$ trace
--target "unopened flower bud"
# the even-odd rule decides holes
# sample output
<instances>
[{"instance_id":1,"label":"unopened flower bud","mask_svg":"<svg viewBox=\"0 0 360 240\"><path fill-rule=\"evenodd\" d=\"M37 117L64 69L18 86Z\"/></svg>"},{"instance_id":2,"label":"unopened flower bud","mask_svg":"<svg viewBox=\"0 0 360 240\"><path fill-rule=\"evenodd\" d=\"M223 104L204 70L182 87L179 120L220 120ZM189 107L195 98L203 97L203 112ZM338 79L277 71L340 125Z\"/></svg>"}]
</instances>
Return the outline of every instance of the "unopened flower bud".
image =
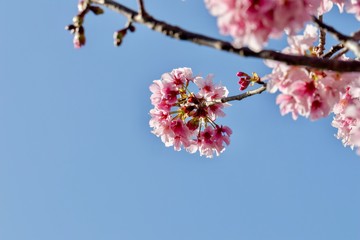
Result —
<instances>
[{"instance_id":1,"label":"unopened flower bud","mask_svg":"<svg viewBox=\"0 0 360 240\"><path fill-rule=\"evenodd\" d=\"M193 118L186 123L186 124L189 129L193 131L197 129L198 128L199 128L200 121L199 118Z\"/></svg>"},{"instance_id":2,"label":"unopened flower bud","mask_svg":"<svg viewBox=\"0 0 360 240\"><path fill-rule=\"evenodd\" d=\"M78 28L77 28L74 35L73 43L75 48L80 48L85 45L86 41L86 40L84 32L84 28L82 27Z\"/></svg>"},{"instance_id":3,"label":"unopened flower bud","mask_svg":"<svg viewBox=\"0 0 360 240\"><path fill-rule=\"evenodd\" d=\"M73 34L74 34L76 27L73 25L69 25L65 26L65 29L69 31Z\"/></svg>"},{"instance_id":4,"label":"unopened flower bud","mask_svg":"<svg viewBox=\"0 0 360 240\"><path fill-rule=\"evenodd\" d=\"M114 33L114 45L116 46L120 46L125 35L126 35L127 29L123 29L121 30L120 30Z\"/></svg>"},{"instance_id":5,"label":"unopened flower bud","mask_svg":"<svg viewBox=\"0 0 360 240\"><path fill-rule=\"evenodd\" d=\"M136 28L132 25L130 25L128 29L131 31L129 32L135 32Z\"/></svg>"},{"instance_id":6,"label":"unopened flower bud","mask_svg":"<svg viewBox=\"0 0 360 240\"><path fill-rule=\"evenodd\" d=\"M92 11L95 15L99 15L104 13L104 10L101 8L97 6L91 6L89 7L90 11Z\"/></svg>"},{"instance_id":7,"label":"unopened flower bud","mask_svg":"<svg viewBox=\"0 0 360 240\"><path fill-rule=\"evenodd\" d=\"M249 75L243 72L239 72L238 71L237 76L240 78L238 84L239 82L240 88L241 91L246 89L249 85L251 81L251 79Z\"/></svg>"},{"instance_id":8,"label":"unopened flower bud","mask_svg":"<svg viewBox=\"0 0 360 240\"><path fill-rule=\"evenodd\" d=\"M82 11L86 10L87 6L88 6L88 2L83 0L80 0L78 3L78 11L80 12L84 12Z\"/></svg>"},{"instance_id":9,"label":"unopened flower bud","mask_svg":"<svg viewBox=\"0 0 360 240\"><path fill-rule=\"evenodd\" d=\"M239 77L249 77L249 75L244 72L238 72L237 75Z\"/></svg>"}]
</instances>

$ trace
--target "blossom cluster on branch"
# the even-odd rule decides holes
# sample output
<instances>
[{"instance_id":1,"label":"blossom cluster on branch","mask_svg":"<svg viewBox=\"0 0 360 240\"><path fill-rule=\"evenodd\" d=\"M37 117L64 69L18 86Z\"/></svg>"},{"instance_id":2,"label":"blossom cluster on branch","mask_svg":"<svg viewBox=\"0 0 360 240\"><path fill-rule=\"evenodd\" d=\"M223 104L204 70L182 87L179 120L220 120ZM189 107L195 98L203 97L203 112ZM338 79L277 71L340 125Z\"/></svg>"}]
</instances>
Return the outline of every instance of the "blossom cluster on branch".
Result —
<instances>
[{"instance_id":1,"label":"blossom cluster on branch","mask_svg":"<svg viewBox=\"0 0 360 240\"><path fill-rule=\"evenodd\" d=\"M267 81L268 91L272 93L279 91L276 101L280 106L281 115L291 113L294 120L301 116L315 120L329 116L333 112L335 116L332 125L338 129L337 138L341 139L345 146L360 147L360 103L359 99L360 87L360 75L356 73L340 73L332 71L298 66L293 66L273 61L265 61L266 65L273 69L271 73L262 78ZM288 46L282 52L287 54L296 55L312 56L319 59L325 46L314 45L319 41L318 28L310 24L306 25L304 32L300 35L293 34L303 27L304 23L310 19L312 15L324 14L332 9L334 2L342 12L345 7L350 12L357 13L356 2L308 0L300 1L227 1L204 0L211 13L219 17L218 22L221 33L228 34L234 37L235 44L247 45L256 50L260 50L269 38L278 36L284 32L288 34ZM252 76L240 71L237 75L239 78L240 90L245 90L251 82L256 82L260 79L256 73ZM335 57L345 61L348 59L343 53ZM331 53L326 57L332 57Z\"/></svg>"},{"instance_id":2,"label":"blossom cluster on branch","mask_svg":"<svg viewBox=\"0 0 360 240\"><path fill-rule=\"evenodd\" d=\"M248 46L252 49L258 51L262 49L270 38L280 38L284 32L289 35L292 35L303 28L304 24L310 20L313 15L321 15L331 10L334 3L338 6L340 11L343 11L344 5L348 13L354 13L359 20L360 16L360 3L356 0L346 1L348 0L260 0L256 1L250 0L205 0L206 5L212 15L218 17L218 25L221 33L233 37L235 46Z\"/></svg>"},{"instance_id":3,"label":"blossom cluster on branch","mask_svg":"<svg viewBox=\"0 0 360 240\"><path fill-rule=\"evenodd\" d=\"M360 110L359 94L347 88L345 93L342 97L340 101L334 107L334 112L335 116L331 125L338 129L336 137L341 140L344 146L350 146L352 149L354 146L359 147L360 146L360 119L359 108ZM360 151L358 147L357 151L360 155Z\"/></svg>"},{"instance_id":4,"label":"blossom cluster on branch","mask_svg":"<svg viewBox=\"0 0 360 240\"><path fill-rule=\"evenodd\" d=\"M260 88L229 97L227 87L213 84L211 75L206 77L194 76L190 68L178 68L164 74L150 86L151 102L154 107L150 112L152 133L159 137L166 146L173 146L176 151L183 149L191 153L198 152L207 157L220 154L230 142L232 131L229 127L216 124L217 118L224 116L223 108L229 106L228 102L238 100L261 93L266 90L271 93L280 92L276 99L282 115L291 114L294 121L300 116L314 120L334 114L332 125L338 129L336 136L347 146L360 149L360 30L349 35L345 35L323 22L322 15L328 12L336 5L340 13L354 14L356 20L360 21L360 0L204 0L209 12L216 17L220 33L233 37L232 43L187 31L181 28L156 19L145 10L144 1L139 0L139 12L134 11L112 0L80 0L78 14L67 28L74 34L74 45L77 49L85 44L85 37L83 23L85 15L90 11L96 14L102 14L102 9L92 4L98 4L112 9L125 16L128 20L126 26L114 33L115 46L119 46L128 31L134 32L133 22L143 24L155 31L174 38L188 41L244 56L251 56L266 59L265 64L272 69L270 74L260 78L254 71L251 76L242 70L238 72L240 92L255 84L263 85ZM284 34L288 35L288 46L280 52L275 50L262 50L270 38L279 38ZM328 32L339 42L327 50L326 41ZM351 52L356 58L345 57L346 52ZM191 88L195 86L199 90L196 94ZM304 28L303 34L298 33ZM312 20L314 24L308 24Z\"/></svg>"},{"instance_id":5,"label":"blossom cluster on branch","mask_svg":"<svg viewBox=\"0 0 360 240\"><path fill-rule=\"evenodd\" d=\"M226 126L219 125L215 122L217 118L225 116L222 109L230 104L222 103L221 99L229 94L226 87L213 84L211 74L205 78L198 76L194 77L191 68L179 68L173 70L169 73L164 73L160 80L154 80L154 83L149 87L152 93L151 98L151 103L155 106L150 112L151 118L150 125L153 129L153 133L157 136L164 142L165 146L173 146L175 150L179 151L182 147L191 153L198 151L207 157L212 157L214 152L218 155L225 150L224 144L229 145L230 141L231 129ZM191 84L195 84L200 89L196 94L190 90Z\"/></svg>"},{"instance_id":6,"label":"blossom cluster on branch","mask_svg":"<svg viewBox=\"0 0 360 240\"><path fill-rule=\"evenodd\" d=\"M334 105L338 103L341 97L346 91L347 87L353 82L360 81L358 73L339 73L331 71L321 70L287 65L267 60L266 64L273 69L271 74L264 77L269 80L268 85L269 91L273 93L278 90L282 93L278 95L276 102L280 105L282 115L292 112L292 116L295 120L299 116L309 117L312 120L316 120L322 117L326 117L332 112ZM312 25L307 25L303 35L289 36L288 41L289 46L283 50L283 52L300 55L305 54L316 55L314 43L318 40L317 28Z\"/></svg>"}]
</instances>

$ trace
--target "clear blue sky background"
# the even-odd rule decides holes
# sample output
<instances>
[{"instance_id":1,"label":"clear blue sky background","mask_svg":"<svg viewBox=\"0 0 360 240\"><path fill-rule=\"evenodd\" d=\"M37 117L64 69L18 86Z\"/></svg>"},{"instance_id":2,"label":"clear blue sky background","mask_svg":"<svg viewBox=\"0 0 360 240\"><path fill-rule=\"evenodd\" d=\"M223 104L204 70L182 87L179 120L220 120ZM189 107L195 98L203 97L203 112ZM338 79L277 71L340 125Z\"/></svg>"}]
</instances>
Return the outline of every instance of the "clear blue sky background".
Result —
<instances>
[{"instance_id":1,"label":"clear blue sky background","mask_svg":"<svg viewBox=\"0 0 360 240\"><path fill-rule=\"evenodd\" d=\"M128 35L120 48L113 48L112 35L114 31L123 27L126 19L107 10L105 15L96 17L90 13L86 19L87 46L80 50L73 49L71 35L63 29L76 13L76 1L3 1L0 17L1 26L0 41L0 239L5 240L196 240L302 240L337 239L360 240L360 158L350 148L345 148L334 136L336 130L330 126L331 117L313 123L303 118L293 122L290 116L281 117L273 95L267 93L238 102L226 110L227 117L219 120L233 129L231 144L221 156L210 160L181 151L177 152L165 147L158 138L150 133L148 112L151 107L149 85L163 73L178 67L191 67L195 74L215 73L215 80L227 85L232 95L238 93L236 72L240 70L265 74L269 71L260 60L241 58L211 49L167 38L138 25L136 33ZM213 36L219 36L214 19L208 14L201 0L146 1L150 13L173 24ZM334 16L327 19L347 34L359 26L350 16L343 21ZM136 8L135 0L123 0L124 4ZM272 47L283 47L286 43L282 42Z\"/></svg>"}]
</instances>

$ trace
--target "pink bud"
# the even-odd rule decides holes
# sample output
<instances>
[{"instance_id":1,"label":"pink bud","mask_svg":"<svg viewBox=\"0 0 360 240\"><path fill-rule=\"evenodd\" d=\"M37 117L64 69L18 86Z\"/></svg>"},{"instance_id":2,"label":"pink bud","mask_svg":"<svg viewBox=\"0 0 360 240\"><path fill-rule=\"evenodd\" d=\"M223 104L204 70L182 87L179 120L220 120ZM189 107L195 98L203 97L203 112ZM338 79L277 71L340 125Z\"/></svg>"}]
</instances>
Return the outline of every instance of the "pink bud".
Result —
<instances>
[{"instance_id":1,"label":"pink bud","mask_svg":"<svg viewBox=\"0 0 360 240\"><path fill-rule=\"evenodd\" d=\"M239 82L238 82L240 85L240 89L241 91L246 89L249 85L251 80L251 77L247 74L243 72L239 72L238 71L237 76L240 77Z\"/></svg>"}]
</instances>

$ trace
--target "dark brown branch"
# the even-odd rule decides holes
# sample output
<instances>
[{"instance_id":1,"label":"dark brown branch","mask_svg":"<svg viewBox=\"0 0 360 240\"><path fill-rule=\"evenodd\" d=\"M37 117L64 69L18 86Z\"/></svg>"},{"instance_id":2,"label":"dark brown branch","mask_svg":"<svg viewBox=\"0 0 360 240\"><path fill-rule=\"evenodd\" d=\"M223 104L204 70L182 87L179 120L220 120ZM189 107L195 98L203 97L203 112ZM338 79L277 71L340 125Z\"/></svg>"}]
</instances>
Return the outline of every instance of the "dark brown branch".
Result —
<instances>
[{"instance_id":1,"label":"dark brown branch","mask_svg":"<svg viewBox=\"0 0 360 240\"><path fill-rule=\"evenodd\" d=\"M97 4L105 6L114 11L123 15L134 22L142 24L153 30L173 38L192 42L201 45L236 54L241 56L258 58L279 61L291 65L306 66L319 69L326 69L341 72L360 72L360 62L352 60L350 61L345 61L329 59L323 59L305 56L298 56L285 54L270 50L263 50L259 52L255 52L246 47L239 48L235 48L231 43L199 34L191 32L181 28L156 19L149 15L143 16L137 12L124 6L123 5L111 0L91 0L91 2Z\"/></svg>"},{"instance_id":2,"label":"dark brown branch","mask_svg":"<svg viewBox=\"0 0 360 240\"><path fill-rule=\"evenodd\" d=\"M340 41L349 49L354 52L357 57L360 57L360 46L357 40L353 37L345 35L341 33L331 26L328 25L323 22L319 19L314 16L313 15L313 20L320 28L325 30L333 35L336 39Z\"/></svg>"},{"instance_id":3,"label":"dark brown branch","mask_svg":"<svg viewBox=\"0 0 360 240\"><path fill-rule=\"evenodd\" d=\"M334 54L345 47L344 46L341 42L340 44L339 44L332 46L328 52L322 56L320 57L325 58L330 58Z\"/></svg>"},{"instance_id":4,"label":"dark brown branch","mask_svg":"<svg viewBox=\"0 0 360 240\"><path fill-rule=\"evenodd\" d=\"M355 39L352 39L354 38L343 34L338 31L333 27L326 24L320 19L316 18L318 17L313 16L313 21L321 28L327 31L335 36L338 40L343 41L355 41Z\"/></svg>"},{"instance_id":5,"label":"dark brown branch","mask_svg":"<svg viewBox=\"0 0 360 240\"><path fill-rule=\"evenodd\" d=\"M260 94L266 90L266 84L264 84L264 85L257 89L248 91L244 93L238 95L227 97L222 98L221 101L223 103L236 100L239 101L244 99L245 98L258 94Z\"/></svg>"},{"instance_id":6,"label":"dark brown branch","mask_svg":"<svg viewBox=\"0 0 360 240\"><path fill-rule=\"evenodd\" d=\"M147 13L145 9L144 1L142 0L136 0L138 1L139 9L139 14L143 16L147 15Z\"/></svg>"},{"instance_id":7,"label":"dark brown branch","mask_svg":"<svg viewBox=\"0 0 360 240\"><path fill-rule=\"evenodd\" d=\"M319 28L320 37L319 38L319 43L317 47L317 56L319 56L323 55L325 49L326 39L326 32L323 28ZM319 19L322 23L323 19L323 15L321 15L320 17L319 15Z\"/></svg>"},{"instance_id":8,"label":"dark brown branch","mask_svg":"<svg viewBox=\"0 0 360 240\"><path fill-rule=\"evenodd\" d=\"M338 59L339 58L349 51L349 49L345 48L343 49L335 55L334 54L333 59Z\"/></svg>"}]
</instances>

